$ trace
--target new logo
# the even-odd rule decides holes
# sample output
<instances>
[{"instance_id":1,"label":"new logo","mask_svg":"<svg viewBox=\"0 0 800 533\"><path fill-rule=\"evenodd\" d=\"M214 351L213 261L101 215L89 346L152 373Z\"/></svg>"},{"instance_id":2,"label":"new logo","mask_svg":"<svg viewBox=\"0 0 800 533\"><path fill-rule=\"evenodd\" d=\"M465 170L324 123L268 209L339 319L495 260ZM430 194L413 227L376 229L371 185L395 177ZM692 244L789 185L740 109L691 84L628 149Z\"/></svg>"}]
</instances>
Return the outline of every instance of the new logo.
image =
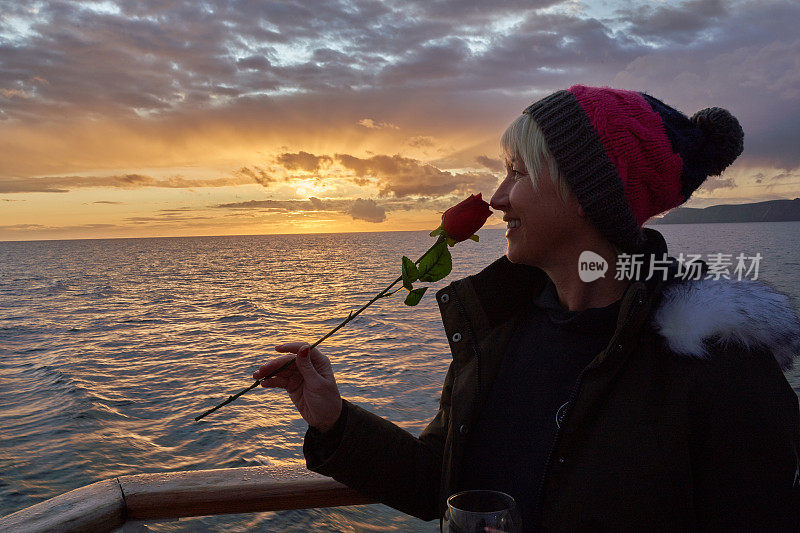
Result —
<instances>
[{"instance_id":1,"label":"new logo","mask_svg":"<svg viewBox=\"0 0 800 533\"><path fill-rule=\"evenodd\" d=\"M584 282L591 282L603 277L608 269L608 263L603 257L592 251L586 250L581 253L579 257L579 277Z\"/></svg>"}]
</instances>

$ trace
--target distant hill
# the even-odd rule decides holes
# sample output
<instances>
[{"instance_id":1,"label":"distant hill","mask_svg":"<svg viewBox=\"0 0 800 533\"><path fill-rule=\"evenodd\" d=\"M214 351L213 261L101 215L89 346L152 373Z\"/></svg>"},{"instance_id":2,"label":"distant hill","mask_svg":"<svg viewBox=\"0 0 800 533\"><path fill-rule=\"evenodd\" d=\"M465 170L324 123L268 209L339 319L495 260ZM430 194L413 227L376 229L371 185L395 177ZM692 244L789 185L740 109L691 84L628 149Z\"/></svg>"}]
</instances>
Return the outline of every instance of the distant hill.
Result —
<instances>
[{"instance_id":1,"label":"distant hill","mask_svg":"<svg viewBox=\"0 0 800 533\"><path fill-rule=\"evenodd\" d=\"M769 222L800 221L800 197L792 200L784 199L745 204L731 205L719 205L702 208L692 208L680 207L675 209L660 219L650 219L649 224L711 223L754 222Z\"/></svg>"}]
</instances>

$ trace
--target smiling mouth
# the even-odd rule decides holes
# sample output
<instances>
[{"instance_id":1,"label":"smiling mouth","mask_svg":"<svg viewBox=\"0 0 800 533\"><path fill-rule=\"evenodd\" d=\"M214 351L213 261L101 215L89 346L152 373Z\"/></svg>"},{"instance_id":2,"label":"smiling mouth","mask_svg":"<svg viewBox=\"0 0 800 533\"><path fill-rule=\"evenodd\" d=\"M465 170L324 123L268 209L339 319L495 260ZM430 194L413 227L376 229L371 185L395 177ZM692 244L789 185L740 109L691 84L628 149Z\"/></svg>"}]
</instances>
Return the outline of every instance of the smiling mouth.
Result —
<instances>
[{"instance_id":1,"label":"smiling mouth","mask_svg":"<svg viewBox=\"0 0 800 533\"><path fill-rule=\"evenodd\" d=\"M512 219L507 221L507 228L510 229L520 227L521 223L522 222L518 219Z\"/></svg>"}]
</instances>

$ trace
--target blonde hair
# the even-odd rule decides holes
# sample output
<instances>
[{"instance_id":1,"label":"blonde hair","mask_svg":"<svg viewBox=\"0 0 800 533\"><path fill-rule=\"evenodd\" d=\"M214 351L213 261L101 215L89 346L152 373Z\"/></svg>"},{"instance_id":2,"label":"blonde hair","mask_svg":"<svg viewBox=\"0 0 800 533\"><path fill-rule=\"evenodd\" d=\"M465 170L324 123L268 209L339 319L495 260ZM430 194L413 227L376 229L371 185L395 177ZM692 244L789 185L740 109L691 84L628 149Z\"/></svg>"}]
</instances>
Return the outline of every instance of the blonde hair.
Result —
<instances>
[{"instance_id":1,"label":"blonde hair","mask_svg":"<svg viewBox=\"0 0 800 533\"><path fill-rule=\"evenodd\" d=\"M565 202L571 191L547 145L544 135L539 127L530 115L526 113L521 115L511 123L501 137L501 143L506 164L515 159L521 159L527 170L535 191L538 187L538 179L546 163L552 180L555 185L560 199Z\"/></svg>"}]
</instances>

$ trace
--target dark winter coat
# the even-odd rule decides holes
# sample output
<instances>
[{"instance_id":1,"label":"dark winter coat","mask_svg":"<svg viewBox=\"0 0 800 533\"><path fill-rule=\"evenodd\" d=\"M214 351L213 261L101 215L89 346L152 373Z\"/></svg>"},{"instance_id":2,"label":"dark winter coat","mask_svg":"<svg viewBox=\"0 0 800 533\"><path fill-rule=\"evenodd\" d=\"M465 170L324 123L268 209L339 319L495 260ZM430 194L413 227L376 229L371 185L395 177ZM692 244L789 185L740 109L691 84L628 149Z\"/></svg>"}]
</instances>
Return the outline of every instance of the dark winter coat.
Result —
<instances>
[{"instance_id":1,"label":"dark winter coat","mask_svg":"<svg viewBox=\"0 0 800 533\"><path fill-rule=\"evenodd\" d=\"M549 456L540 497L537 530L723 530L800 531L800 419L798 399L783 374L800 350L800 323L788 298L761 281L664 279L659 274L647 280L633 281L623 296L617 328L609 344L581 373ZM513 264L503 257L476 275L454 282L436 294L453 357L444 385L438 413L418 438L349 402L342 442L323 463L309 462L308 468L332 477L392 507L426 520L442 517L448 496L458 490L462 451L493 383L517 319L545 284L545 274L538 268ZM659 259L667 251L663 236L648 228L649 252Z\"/></svg>"}]
</instances>

